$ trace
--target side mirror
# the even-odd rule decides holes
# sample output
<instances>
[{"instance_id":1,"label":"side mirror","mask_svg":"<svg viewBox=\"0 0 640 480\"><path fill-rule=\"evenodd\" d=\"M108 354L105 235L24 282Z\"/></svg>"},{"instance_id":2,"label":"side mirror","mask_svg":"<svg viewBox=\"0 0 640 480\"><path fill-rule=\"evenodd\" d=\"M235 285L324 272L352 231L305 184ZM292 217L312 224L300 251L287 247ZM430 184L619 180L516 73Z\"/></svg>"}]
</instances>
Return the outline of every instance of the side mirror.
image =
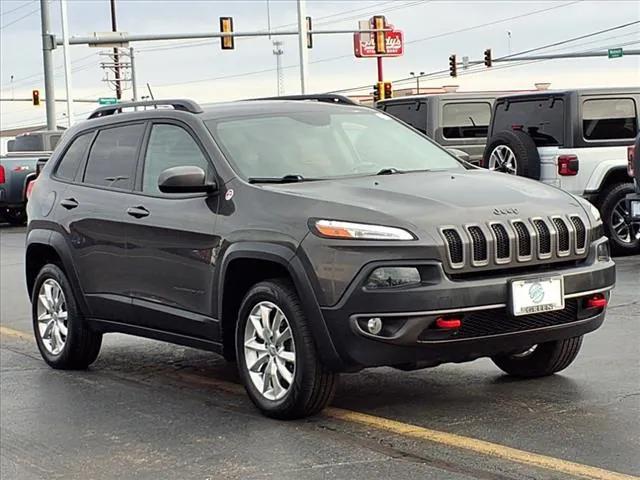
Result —
<instances>
[{"instance_id":1,"label":"side mirror","mask_svg":"<svg viewBox=\"0 0 640 480\"><path fill-rule=\"evenodd\" d=\"M202 168L195 166L179 166L166 169L160 175L158 179L158 186L160 191L164 193L197 193L201 192L212 193L217 191L217 184L214 179L207 181L205 172Z\"/></svg>"}]
</instances>

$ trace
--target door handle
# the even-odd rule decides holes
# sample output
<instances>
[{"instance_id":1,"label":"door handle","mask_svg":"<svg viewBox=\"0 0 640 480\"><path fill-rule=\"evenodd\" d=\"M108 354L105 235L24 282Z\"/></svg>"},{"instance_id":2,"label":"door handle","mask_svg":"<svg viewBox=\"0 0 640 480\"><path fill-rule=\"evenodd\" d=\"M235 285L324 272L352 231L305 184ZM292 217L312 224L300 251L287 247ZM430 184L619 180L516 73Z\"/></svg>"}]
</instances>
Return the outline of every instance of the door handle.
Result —
<instances>
[{"instance_id":1,"label":"door handle","mask_svg":"<svg viewBox=\"0 0 640 480\"><path fill-rule=\"evenodd\" d=\"M136 218L142 218L148 216L150 213L145 207L141 206L136 206L138 207L130 207L126 210L127 214L132 216Z\"/></svg>"},{"instance_id":2,"label":"door handle","mask_svg":"<svg viewBox=\"0 0 640 480\"><path fill-rule=\"evenodd\" d=\"M60 205L69 210L70 210L79 206L79 203L73 198L65 198L67 199L63 199L60 203Z\"/></svg>"}]
</instances>

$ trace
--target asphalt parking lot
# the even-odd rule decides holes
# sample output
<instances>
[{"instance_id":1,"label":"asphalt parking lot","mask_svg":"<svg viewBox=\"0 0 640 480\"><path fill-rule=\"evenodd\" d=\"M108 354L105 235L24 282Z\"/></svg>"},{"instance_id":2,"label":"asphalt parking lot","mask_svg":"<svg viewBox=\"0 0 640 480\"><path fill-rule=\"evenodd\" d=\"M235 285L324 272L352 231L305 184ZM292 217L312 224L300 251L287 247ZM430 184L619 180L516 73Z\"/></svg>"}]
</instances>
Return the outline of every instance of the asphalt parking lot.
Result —
<instances>
[{"instance_id":1,"label":"asphalt parking lot","mask_svg":"<svg viewBox=\"0 0 640 480\"><path fill-rule=\"evenodd\" d=\"M373 479L496 479L637 478L640 468L640 256L617 259L618 279L604 327L586 337L580 356L567 370L550 378L522 381L507 378L487 359L407 373L385 368L344 375L332 406L322 415L304 421L280 422L261 417L238 384L235 367L212 353L119 335L106 336L98 361L86 372L53 371L44 364L31 337L30 308L23 279L24 229L0 226L0 475L1 479L128 479L326 478Z\"/></svg>"}]
</instances>

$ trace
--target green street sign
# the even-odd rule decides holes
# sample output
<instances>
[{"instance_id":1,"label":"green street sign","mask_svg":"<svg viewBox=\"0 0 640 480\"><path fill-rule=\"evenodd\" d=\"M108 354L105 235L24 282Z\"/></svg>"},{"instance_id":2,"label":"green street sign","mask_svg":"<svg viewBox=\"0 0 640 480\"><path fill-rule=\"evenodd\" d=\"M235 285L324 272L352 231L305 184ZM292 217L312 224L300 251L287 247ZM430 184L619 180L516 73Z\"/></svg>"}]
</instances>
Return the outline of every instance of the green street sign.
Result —
<instances>
[{"instance_id":1,"label":"green street sign","mask_svg":"<svg viewBox=\"0 0 640 480\"><path fill-rule=\"evenodd\" d=\"M114 97L102 97L98 99L98 103L101 105L111 105L116 104L118 103L118 99Z\"/></svg>"},{"instance_id":2,"label":"green street sign","mask_svg":"<svg viewBox=\"0 0 640 480\"><path fill-rule=\"evenodd\" d=\"M623 49L621 48L610 48L612 49L608 49L608 58L612 59L613 58L618 58L623 57Z\"/></svg>"}]
</instances>

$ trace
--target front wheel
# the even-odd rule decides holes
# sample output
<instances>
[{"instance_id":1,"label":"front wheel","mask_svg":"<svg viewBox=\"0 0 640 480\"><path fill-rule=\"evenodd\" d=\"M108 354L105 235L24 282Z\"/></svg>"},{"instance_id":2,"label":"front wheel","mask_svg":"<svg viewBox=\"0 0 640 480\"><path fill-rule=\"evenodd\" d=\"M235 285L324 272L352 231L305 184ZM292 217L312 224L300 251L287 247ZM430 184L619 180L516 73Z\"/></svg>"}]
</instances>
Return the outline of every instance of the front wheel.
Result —
<instances>
[{"instance_id":1,"label":"front wheel","mask_svg":"<svg viewBox=\"0 0 640 480\"><path fill-rule=\"evenodd\" d=\"M492 357L493 362L502 370L507 374L518 377L529 378L548 376L567 368L575 359L581 347L583 336L554 341L531 346L531 347L521 352Z\"/></svg>"},{"instance_id":2,"label":"front wheel","mask_svg":"<svg viewBox=\"0 0 640 480\"><path fill-rule=\"evenodd\" d=\"M275 279L257 284L247 293L240 308L236 332L236 350L239 372L249 396L253 402L266 416L282 419L294 419L312 415L323 409L332 399L337 381L338 375L328 370L319 360L311 332L296 292L290 282L280 279Z\"/></svg>"}]
</instances>

